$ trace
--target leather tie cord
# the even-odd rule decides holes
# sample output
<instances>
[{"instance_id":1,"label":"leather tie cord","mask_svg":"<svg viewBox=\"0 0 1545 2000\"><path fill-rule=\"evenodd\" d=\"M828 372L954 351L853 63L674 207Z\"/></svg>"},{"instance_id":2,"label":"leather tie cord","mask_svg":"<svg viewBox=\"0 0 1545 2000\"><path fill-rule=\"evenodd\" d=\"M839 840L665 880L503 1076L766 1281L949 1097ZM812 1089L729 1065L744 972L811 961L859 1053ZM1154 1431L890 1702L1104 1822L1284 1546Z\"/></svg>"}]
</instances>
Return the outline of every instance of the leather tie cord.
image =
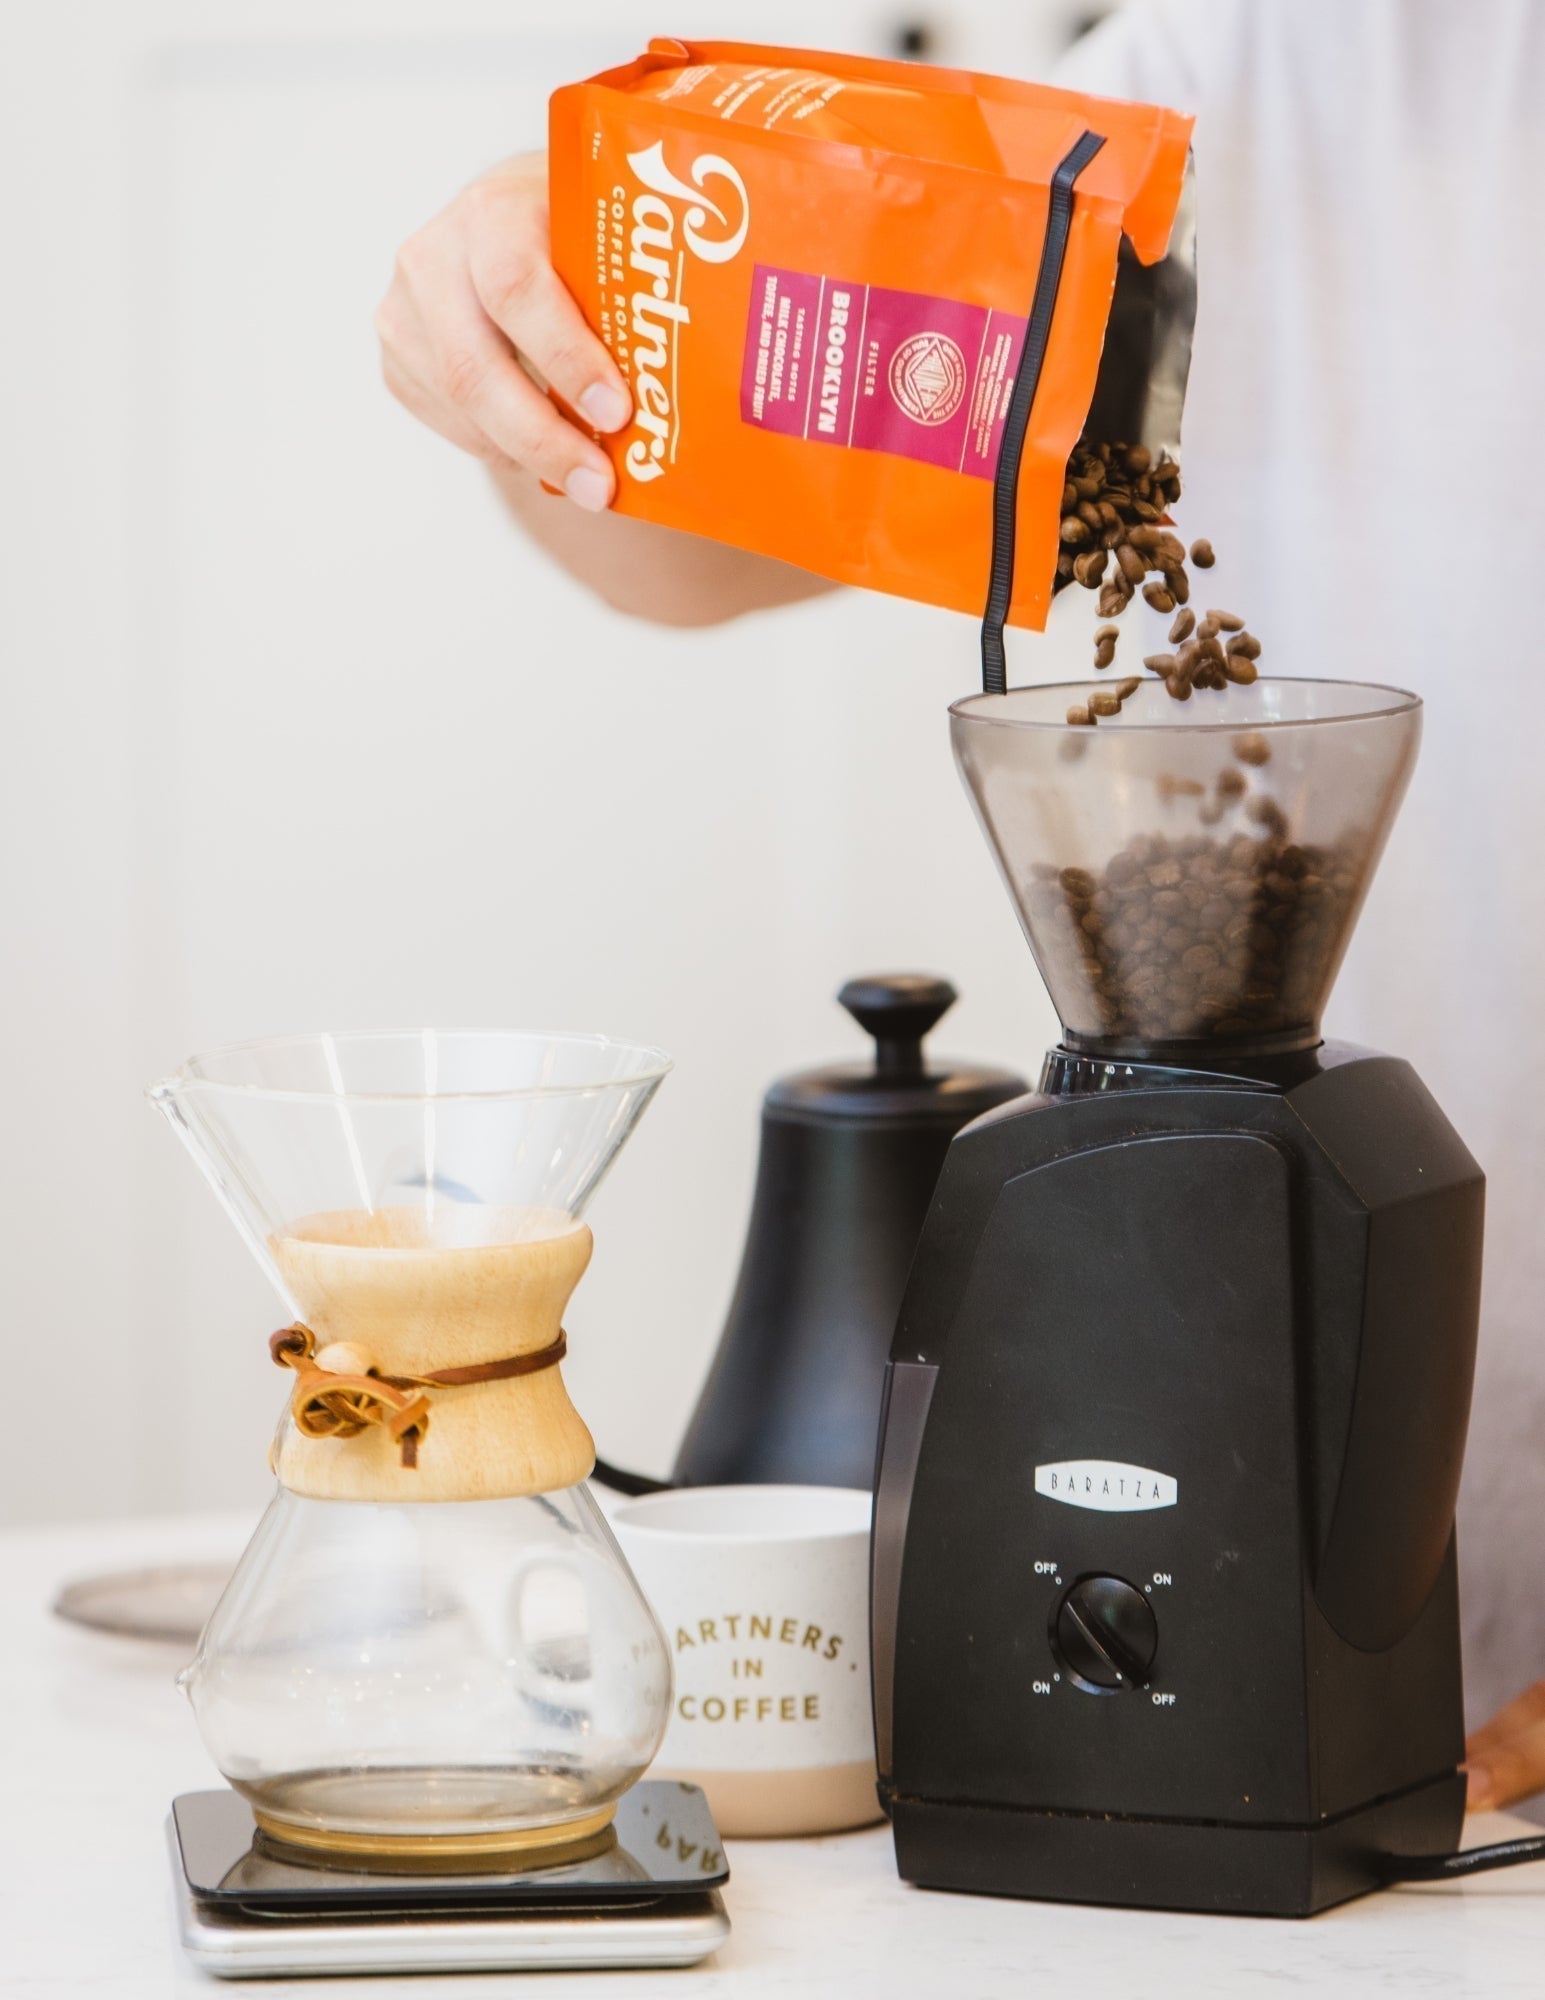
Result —
<instances>
[{"instance_id":1,"label":"leather tie cord","mask_svg":"<svg viewBox=\"0 0 1545 2000\"><path fill-rule=\"evenodd\" d=\"M508 1379L539 1372L560 1362L566 1353L566 1335L562 1330L547 1348L490 1362L440 1370L418 1375L340 1374L315 1366L316 1341L312 1329L298 1322L272 1335L269 1344L272 1360L298 1375L289 1410L298 1431L307 1438L350 1438L372 1425L383 1424L400 1449L402 1466L416 1470L418 1447L429 1428L430 1402L424 1391Z\"/></svg>"}]
</instances>

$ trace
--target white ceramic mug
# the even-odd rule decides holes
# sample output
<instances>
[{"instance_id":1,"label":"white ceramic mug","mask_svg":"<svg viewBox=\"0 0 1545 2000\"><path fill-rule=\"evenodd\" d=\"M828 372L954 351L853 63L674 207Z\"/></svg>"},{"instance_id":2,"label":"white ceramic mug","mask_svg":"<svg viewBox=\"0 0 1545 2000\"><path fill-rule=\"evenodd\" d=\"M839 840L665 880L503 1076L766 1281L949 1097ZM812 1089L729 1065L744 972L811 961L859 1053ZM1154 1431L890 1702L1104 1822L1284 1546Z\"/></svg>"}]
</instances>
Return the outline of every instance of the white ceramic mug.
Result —
<instances>
[{"instance_id":1,"label":"white ceramic mug","mask_svg":"<svg viewBox=\"0 0 1545 2000\"><path fill-rule=\"evenodd\" d=\"M707 1795L723 1835L821 1834L877 1820L868 1645L868 1557L872 1497L864 1490L788 1486L732 1486L660 1492L615 1509L611 1525L670 1642L675 1681L671 1722L651 1774L700 1784Z\"/></svg>"}]
</instances>

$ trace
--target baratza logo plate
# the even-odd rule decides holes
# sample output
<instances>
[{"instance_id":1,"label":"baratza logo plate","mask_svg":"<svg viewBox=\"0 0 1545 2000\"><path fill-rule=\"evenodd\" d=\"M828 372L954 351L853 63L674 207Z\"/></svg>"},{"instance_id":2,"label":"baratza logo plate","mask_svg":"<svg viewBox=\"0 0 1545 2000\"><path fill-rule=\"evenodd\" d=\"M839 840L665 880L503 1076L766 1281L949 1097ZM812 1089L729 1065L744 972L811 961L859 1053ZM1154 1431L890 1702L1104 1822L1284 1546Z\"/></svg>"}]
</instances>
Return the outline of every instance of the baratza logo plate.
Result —
<instances>
[{"instance_id":1,"label":"baratza logo plate","mask_svg":"<svg viewBox=\"0 0 1545 2000\"><path fill-rule=\"evenodd\" d=\"M1065 1504L1103 1512L1143 1511L1174 1506L1178 1500L1178 1483L1174 1477L1129 1464L1098 1460L1078 1460L1035 1467L1035 1490L1039 1495Z\"/></svg>"}]
</instances>

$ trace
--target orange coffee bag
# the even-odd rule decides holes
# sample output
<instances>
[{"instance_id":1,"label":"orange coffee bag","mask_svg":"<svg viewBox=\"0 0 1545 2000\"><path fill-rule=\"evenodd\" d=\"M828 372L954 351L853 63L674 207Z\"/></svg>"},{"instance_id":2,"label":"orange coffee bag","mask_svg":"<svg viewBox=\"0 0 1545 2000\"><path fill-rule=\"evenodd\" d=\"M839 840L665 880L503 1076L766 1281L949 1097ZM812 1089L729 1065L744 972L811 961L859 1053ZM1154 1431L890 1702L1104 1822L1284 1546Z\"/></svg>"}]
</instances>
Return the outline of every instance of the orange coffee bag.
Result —
<instances>
[{"instance_id":1,"label":"orange coffee bag","mask_svg":"<svg viewBox=\"0 0 1545 2000\"><path fill-rule=\"evenodd\" d=\"M603 442L617 465L617 509L781 558L834 579L979 613L995 587L999 620L1042 628L1053 592L1065 464L1097 401L1124 441L1176 450L1194 295L1188 274L1159 278L1185 188L1190 120L1171 111L938 68L732 44L656 41L639 61L555 93L550 106L550 167L553 261L633 390L633 424ZM1117 292L1130 293L1129 331L1101 364Z\"/></svg>"}]
</instances>

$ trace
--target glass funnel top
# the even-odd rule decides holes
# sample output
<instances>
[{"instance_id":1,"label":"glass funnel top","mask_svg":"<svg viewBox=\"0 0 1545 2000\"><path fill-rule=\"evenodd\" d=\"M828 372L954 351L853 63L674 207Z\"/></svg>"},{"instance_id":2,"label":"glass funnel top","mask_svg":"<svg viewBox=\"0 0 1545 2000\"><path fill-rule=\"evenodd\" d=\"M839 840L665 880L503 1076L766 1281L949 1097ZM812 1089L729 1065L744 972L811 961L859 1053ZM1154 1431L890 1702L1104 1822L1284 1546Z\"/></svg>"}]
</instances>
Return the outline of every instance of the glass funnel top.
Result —
<instances>
[{"instance_id":1,"label":"glass funnel top","mask_svg":"<svg viewBox=\"0 0 1545 2000\"><path fill-rule=\"evenodd\" d=\"M1196 715L1155 682L1142 684L1117 716L1083 729L1066 725L1067 708L1088 698L1088 683L1031 688L961 701L950 710L955 757L1071 1046L1110 1054L1224 1053L1297 1048L1318 1041L1323 1010L1413 766L1420 738L1421 702L1399 689L1344 682L1264 679L1230 691Z\"/></svg>"},{"instance_id":2,"label":"glass funnel top","mask_svg":"<svg viewBox=\"0 0 1545 2000\"><path fill-rule=\"evenodd\" d=\"M283 1295L290 1296L270 1253L274 1238L291 1235L334 1240L326 1219L338 1218L341 1241L378 1246L454 1248L545 1239L572 1229L671 1065L659 1049L598 1036L532 1033L442 1034L427 1030L417 1034L321 1034L231 1046L193 1059L151 1090Z\"/></svg>"}]
</instances>

